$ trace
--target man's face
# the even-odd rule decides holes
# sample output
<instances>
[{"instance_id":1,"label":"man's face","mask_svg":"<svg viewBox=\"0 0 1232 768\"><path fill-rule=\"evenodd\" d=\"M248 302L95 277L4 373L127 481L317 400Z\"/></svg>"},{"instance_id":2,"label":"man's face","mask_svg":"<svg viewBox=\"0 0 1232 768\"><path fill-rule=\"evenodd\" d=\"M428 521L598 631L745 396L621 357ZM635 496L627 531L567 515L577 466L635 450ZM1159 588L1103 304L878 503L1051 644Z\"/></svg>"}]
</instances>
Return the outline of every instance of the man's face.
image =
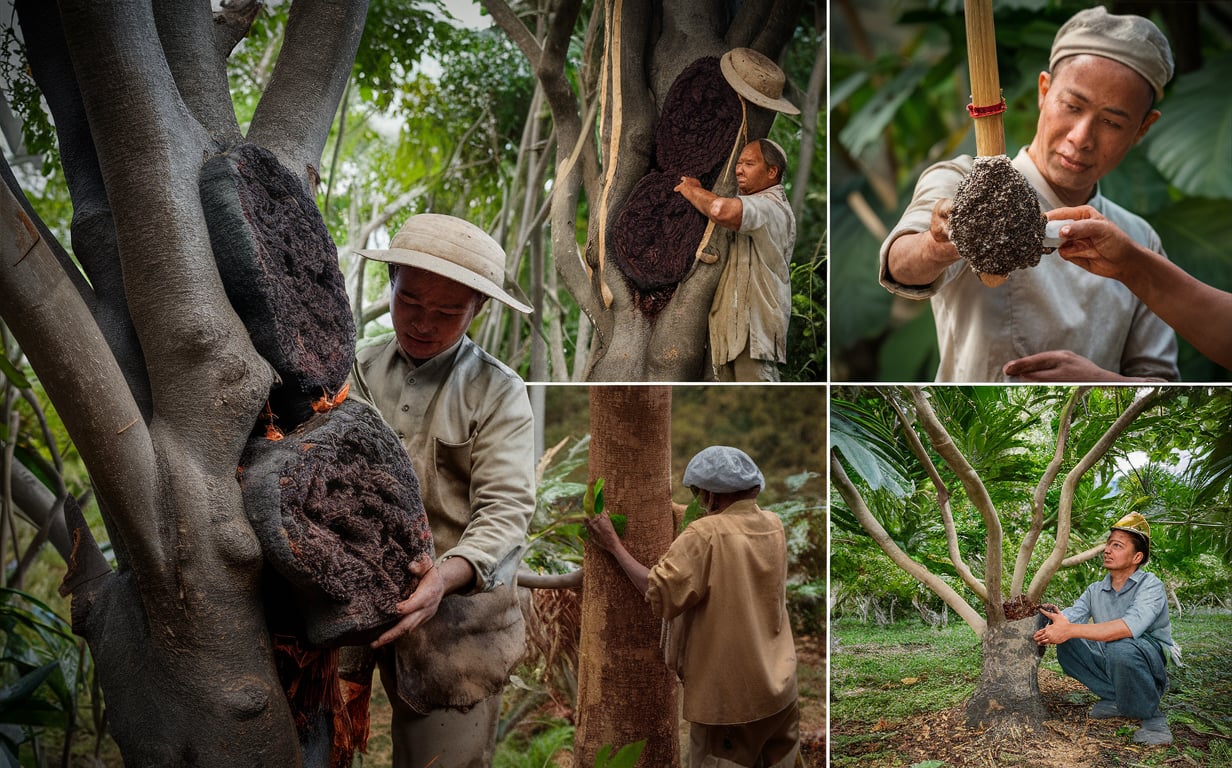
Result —
<instances>
[{"instance_id":1,"label":"man's face","mask_svg":"<svg viewBox=\"0 0 1232 768\"><path fill-rule=\"evenodd\" d=\"M391 316L398 342L405 353L415 361L425 361L452 347L466 331L484 301L483 295L468 287L431 272L412 267L400 266L395 271L391 285Z\"/></svg>"},{"instance_id":2,"label":"man's face","mask_svg":"<svg viewBox=\"0 0 1232 768\"><path fill-rule=\"evenodd\" d=\"M754 141L745 146L738 158L735 169L739 193L747 195L759 192L779 182L778 175L778 169L767 166L759 142Z\"/></svg>"},{"instance_id":3,"label":"man's face","mask_svg":"<svg viewBox=\"0 0 1232 768\"><path fill-rule=\"evenodd\" d=\"M1078 55L1061 60L1053 73L1040 73L1038 88L1039 117L1036 134L1029 150L1030 157L1062 201L1070 205L1084 204L1093 192L1096 182L1113 169L1160 115L1156 109L1148 111L1151 101L1150 87L1143 78L1129 67L1107 58L1091 55Z\"/></svg>"},{"instance_id":4,"label":"man's face","mask_svg":"<svg viewBox=\"0 0 1232 768\"><path fill-rule=\"evenodd\" d=\"M1144 555L1136 550L1132 534L1117 530L1111 532L1106 542L1104 550L1104 568L1110 571L1131 571L1140 565Z\"/></svg>"}]
</instances>

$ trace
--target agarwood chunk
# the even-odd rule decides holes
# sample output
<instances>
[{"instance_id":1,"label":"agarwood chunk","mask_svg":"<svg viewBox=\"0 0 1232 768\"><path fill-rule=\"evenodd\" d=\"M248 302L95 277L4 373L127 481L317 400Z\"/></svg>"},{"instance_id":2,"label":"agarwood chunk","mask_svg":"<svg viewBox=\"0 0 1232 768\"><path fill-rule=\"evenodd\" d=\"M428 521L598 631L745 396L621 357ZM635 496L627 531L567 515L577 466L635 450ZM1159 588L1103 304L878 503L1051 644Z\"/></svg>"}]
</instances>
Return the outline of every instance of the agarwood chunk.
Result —
<instances>
[{"instance_id":1,"label":"agarwood chunk","mask_svg":"<svg viewBox=\"0 0 1232 768\"><path fill-rule=\"evenodd\" d=\"M409 596L419 581L410 573L410 565L421 556L433 557L433 543L414 470L404 448L382 418L363 401L348 400L327 413L317 414L280 440L251 437L243 456L240 474L246 512L269 564L294 588L305 621L308 639L318 645L345 644L370 638L397 617L394 605Z\"/></svg>"},{"instance_id":2,"label":"agarwood chunk","mask_svg":"<svg viewBox=\"0 0 1232 768\"><path fill-rule=\"evenodd\" d=\"M253 144L242 144L205 162L201 170L200 191L211 244L227 296L248 331L256 350L274 367L283 382L271 395L272 406L284 429L290 429L312 413L306 404L325 395L333 396L347 379L355 351L355 328L335 245L316 205L296 177L268 151Z\"/></svg>"},{"instance_id":3,"label":"agarwood chunk","mask_svg":"<svg viewBox=\"0 0 1232 768\"><path fill-rule=\"evenodd\" d=\"M1004 276L1017 269L1037 266L1043 252L1043 241L1047 219L1042 213L1034 190L1005 155L976 157L973 169L959 185L954 195L949 222L951 239L960 254L978 274L994 276Z\"/></svg>"}]
</instances>

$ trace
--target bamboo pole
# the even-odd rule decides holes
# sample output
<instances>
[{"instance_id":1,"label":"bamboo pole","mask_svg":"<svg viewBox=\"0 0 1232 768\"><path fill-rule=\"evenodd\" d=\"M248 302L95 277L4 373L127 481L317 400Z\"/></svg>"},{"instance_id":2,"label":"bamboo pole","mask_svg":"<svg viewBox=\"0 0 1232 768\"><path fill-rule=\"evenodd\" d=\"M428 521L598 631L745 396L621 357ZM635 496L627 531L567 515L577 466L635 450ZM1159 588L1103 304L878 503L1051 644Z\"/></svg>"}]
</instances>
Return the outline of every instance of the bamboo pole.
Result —
<instances>
[{"instance_id":1,"label":"bamboo pole","mask_svg":"<svg viewBox=\"0 0 1232 768\"><path fill-rule=\"evenodd\" d=\"M977 151L977 156L993 156L1006 154L1003 118L1004 109L997 66L992 0L964 0L964 7L972 101L969 111L974 119Z\"/></svg>"}]
</instances>

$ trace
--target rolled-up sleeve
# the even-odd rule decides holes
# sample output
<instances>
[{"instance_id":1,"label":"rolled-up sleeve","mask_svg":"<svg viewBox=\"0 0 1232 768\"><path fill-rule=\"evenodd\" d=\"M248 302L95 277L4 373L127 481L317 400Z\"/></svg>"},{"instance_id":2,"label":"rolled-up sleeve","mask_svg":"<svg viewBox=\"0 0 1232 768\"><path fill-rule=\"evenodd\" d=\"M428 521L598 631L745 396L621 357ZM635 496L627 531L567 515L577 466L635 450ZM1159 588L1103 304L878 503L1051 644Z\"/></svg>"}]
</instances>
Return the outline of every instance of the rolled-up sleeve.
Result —
<instances>
[{"instance_id":1,"label":"rolled-up sleeve","mask_svg":"<svg viewBox=\"0 0 1232 768\"><path fill-rule=\"evenodd\" d=\"M901 236L929 231L931 224L933 208L940 199L952 197L959 184L972 167L972 159L968 156L962 156L951 161L941 162L929 167L918 179L912 199L899 221L883 242L880 250L879 261L879 281L882 286L895 295L917 300L930 298L946 283L966 268L966 262L962 260L949 267L932 284L925 286L909 286L897 282L889 272L888 258L891 245Z\"/></svg>"}]
</instances>

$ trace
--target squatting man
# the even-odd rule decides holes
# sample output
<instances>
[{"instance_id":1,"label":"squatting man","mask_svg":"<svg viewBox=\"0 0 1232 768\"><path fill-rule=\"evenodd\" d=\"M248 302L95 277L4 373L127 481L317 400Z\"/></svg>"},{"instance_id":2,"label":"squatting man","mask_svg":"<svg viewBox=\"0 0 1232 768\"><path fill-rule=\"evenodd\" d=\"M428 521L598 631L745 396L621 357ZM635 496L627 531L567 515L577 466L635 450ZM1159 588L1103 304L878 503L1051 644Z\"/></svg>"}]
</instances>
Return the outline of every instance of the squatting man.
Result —
<instances>
[{"instance_id":1,"label":"squatting man","mask_svg":"<svg viewBox=\"0 0 1232 768\"><path fill-rule=\"evenodd\" d=\"M1167 685L1166 658L1179 652L1172 639L1166 593L1160 578L1140 569L1150 557L1150 531L1148 522L1140 513L1131 513L1113 525L1105 545L1102 564L1108 572L1104 579L1089 586L1072 606L1063 610L1048 604L1040 606L1041 620L1050 622L1035 633L1034 639L1040 646L1055 645L1062 669L1100 697L1088 713L1093 719L1124 717L1141 720L1141 726L1133 736L1135 742L1160 745L1173 742L1166 717L1158 707Z\"/></svg>"}]
</instances>

